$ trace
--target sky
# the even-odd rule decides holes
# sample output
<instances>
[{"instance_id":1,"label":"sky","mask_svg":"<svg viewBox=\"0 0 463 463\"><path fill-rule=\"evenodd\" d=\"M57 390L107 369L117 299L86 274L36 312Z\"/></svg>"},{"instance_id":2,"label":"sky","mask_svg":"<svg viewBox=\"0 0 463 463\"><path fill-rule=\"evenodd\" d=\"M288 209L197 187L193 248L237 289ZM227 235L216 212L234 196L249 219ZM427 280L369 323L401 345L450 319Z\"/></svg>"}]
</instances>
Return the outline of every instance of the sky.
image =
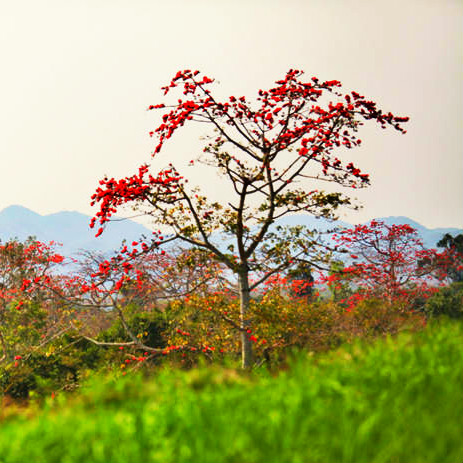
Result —
<instances>
[{"instance_id":1,"label":"sky","mask_svg":"<svg viewBox=\"0 0 463 463\"><path fill-rule=\"evenodd\" d=\"M164 101L161 89L179 69L197 69L218 81L213 90L224 96L240 94L253 98L259 88L269 88L292 67L324 80L340 80L345 91L355 90L377 102L383 110L410 117L406 135L366 125L361 133L362 147L349 152L352 161L371 176L371 186L355 194L364 209L341 214L342 219L355 224L377 217L405 215L428 227L463 227L463 2L459 0L217 0L130 0L0 1L0 210L16 203L44 215L70 209L94 216L97 207L90 207L90 198L103 175L119 178L135 173L141 164L150 161L155 172L171 162L211 197L223 199L222 182L202 166L190 173L185 165L201 151L200 136L208 133L203 126L179 131L154 160L149 157L157 142L147 134L159 124L159 115L146 110L149 105Z\"/></svg>"}]
</instances>

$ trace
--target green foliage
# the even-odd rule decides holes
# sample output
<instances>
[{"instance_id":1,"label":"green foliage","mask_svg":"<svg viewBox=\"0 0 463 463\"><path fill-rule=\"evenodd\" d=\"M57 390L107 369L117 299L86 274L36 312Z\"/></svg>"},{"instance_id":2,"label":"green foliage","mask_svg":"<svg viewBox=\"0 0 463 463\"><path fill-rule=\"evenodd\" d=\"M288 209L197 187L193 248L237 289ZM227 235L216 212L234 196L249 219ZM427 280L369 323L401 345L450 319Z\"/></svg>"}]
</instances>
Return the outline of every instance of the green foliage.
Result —
<instances>
[{"instance_id":1,"label":"green foliage","mask_svg":"<svg viewBox=\"0 0 463 463\"><path fill-rule=\"evenodd\" d=\"M240 345L233 326L220 314L238 321L239 302L235 296L216 293L204 296L192 295L188 299L173 301L161 311L144 311L136 304L131 304L124 308L124 317L130 329L144 344L154 347L182 346L187 350L149 358L146 362L132 361L144 353L132 346L121 349L116 345L108 346L98 346L83 338L76 332L70 332L45 345L40 349L24 355L21 360L7 362L0 367L0 392L15 399L42 398L53 392L76 389L82 380L94 372L127 371L140 368L145 371L155 371L162 364L168 364L173 368L191 368L204 358L220 364L238 358L240 354ZM253 343L256 362L270 364L274 369L286 358L288 349L303 348L316 352L334 349L344 342L351 342L358 338L370 339L396 333L405 329L420 329L424 322L424 316L383 302L379 299L366 300L359 303L355 309L348 311L341 304L321 299L288 296L286 286L275 285L259 296L251 300L250 311L252 321L250 337ZM103 342L131 342L119 318L110 315L105 323L112 321L108 328L97 335L97 340ZM25 338L17 338L18 346L24 346Z\"/></svg>"},{"instance_id":2,"label":"green foliage","mask_svg":"<svg viewBox=\"0 0 463 463\"><path fill-rule=\"evenodd\" d=\"M0 394L16 400L35 399L41 400L51 394L60 391L71 391L77 388L82 379L87 377L91 371L104 370L104 366L114 360L106 357L104 350L83 340L77 341L72 335L66 335L41 349L25 355L16 361L0 365Z\"/></svg>"},{"instance_id":3,"label":"green foliage","mask_svg":"<svg viewBox=\"0 0 463 463\"><path fill-rule=\"evenodd\" d=\"M10 418L2 424L0 439L0 463L28 461L54 463L85 461L90 463L155 462L295 462L383 463L402 462L453 463L463 459L463 402L460 397L463 386L463 327L460 322L434 324L421 333L403 333L396 339L389 338L371 345L356 343L322 356L312 356L302 352L294 356L288 370L274 377L262 370L254 374L238 373L234 370L215 367L202 368L185 373L177 370L165 370L149 381L138 374L104 380L95 377L78 398L69 401L59 396L34 418Z\"/></svg>"},{"instance_id":4,"label":"green foliage","mask_svg":"<svg viewBox=\"0 0 463 463\"><path fill-rule=\"evenodd\" d=\"M166 346L166 341L164 334L167 324L165 313L158 311L144 311L136 304L133 303L124 308L124 315L128 326L132 333L133 333L146 344L152 347L162 347ZM129 341L127 333L118 317L109 328L100 334L99 339L103 341Z\"/></svg>"},{"instance_id":5,"label":"green foliage","mask_svg":"<svg viewBox=\"0 0 463 463\"><path fill-rule=\"evenodd\" d=\"M67 359L49 355L36 354L31 356L26 360L17 361L14 365L10 365L0 370L0 389L3 395L7 395L15 399L27 399L33 397L48 395L54 391L63 390L71 390L76 387L78 380L78 367L66 361Z\"/></svg>"},{"instance_id":6,"label":"green foliage","mask_svg":"<svg viewBox=\"0 0 463 463\"><path fill-rule=\"evenodd\" d=\"M447 233L437 244L437 246L443 248L450 253L452 263L446 267L446 272L448 277L454 282L463 282L463 268L462 264L463 254L463 234L453 236Z\"/></svg>"},{"instance_id":7,"label":"green foliage","mask_svg":"<svg viewBox=\"0 0 463 463\"><path fill-rule=\"evenodd\" d=\"M311 299L304 297L288 297L292 283L271 285L265 293L258 295L250 301L249 317L252 321L250 326L255 356L257 363L265 361L273 363L286 356L285 351L292 348L305 348L315 352L326 351L337 347L344 342L351 342L358 338L373 338L397 333L403 330L420 330L425 322L425 316L398 305L389 304L380 299L369 299L359 302L354 309L346 309L343 304L317 298L315 293ZM235 357L240 354L240 346L233 327L220 314L238 321L239 302L231 295L214 294L204 297L196 295L182 301L176 301L171 304L168 311L170 329L166 333L170 344L206 348L210 358L220 362L224 355ZM190 365L198 353L188 354L189 359L186 363Z\"/></svg>"},{"instance_id":8,"label":"green foliage","mask_svg":"<svg viewBox=\"0 0 463 463\"><path fill-rule=\"evenodd\" d=\"M352 277L347 274L342 272L345 267L344 261L336 260L332 260L330 264L329 278L327 284L327 286L331 294L331 298L334 302L342 304L354 293L351 283Z\"/></svg>"},{"instance_id":9,"label":"green foliage","mask_svg":"<svg viewBox=\"0 0 463 463\"><path fill-rule=\"evenodd\" d=\"M448 233L446 233L443 237L437 244L438 247L450 249L451 248L455 248L457 252L462 253L463 253L463 234L458 234L460 235L453 236Z\"/></svg>"},{"instance_id":10,"label":"green foliage","mask_svg":"<svg viewBox=\"0 0 463 463\"><path fill-rule=\"evenodd\" d=\"M5 342L9 349L11 358L15 354L22 353L32 346L39 343L46 324L48 315L40 303L36 301L28 301L22 305L21 310L16 310L17 302L10 303L4 309L2 315L2 330L4 335Z\"/></svg>"},{"instance_id":11,"label":"green foliage","mask_svg":"<svg viewBox=\"0 0 463 463\"><path fill-rule=\"evenodd\" d=\"M455 282L446 287L442 288L434 295L427 300L424 306L425 313L430 316L435 316L446 315L452 318L463 318L463 282Z\"/></svg>"}]
</instances>

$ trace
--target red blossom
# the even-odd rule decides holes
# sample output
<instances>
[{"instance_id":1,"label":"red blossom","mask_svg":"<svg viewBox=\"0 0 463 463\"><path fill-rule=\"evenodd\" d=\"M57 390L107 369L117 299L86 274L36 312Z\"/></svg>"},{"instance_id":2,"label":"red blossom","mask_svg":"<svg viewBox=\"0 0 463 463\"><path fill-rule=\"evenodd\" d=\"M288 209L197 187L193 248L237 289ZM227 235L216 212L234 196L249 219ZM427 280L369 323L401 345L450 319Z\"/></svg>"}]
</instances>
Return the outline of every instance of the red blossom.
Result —
<instances>
[{"instance_id":1,"label":"red blossom","mask_svg":"<svg viewBox=\"0 0 463 463\"><path fill-rule=\"evenodd\" d=\"M425 249L421 240L418 236L417 231L407 224L399 225L388 225L380 221L372 220L369 224L357 225L351 229L342 230L337 234L333 235L332 239L337 242L341 249L356 252L349 255L356 262L342 270L342 274L354 280L360 290L349 299L350 308L354 306L362 299L380 294L384 295L391 301L395 299L409 299L420 295L425 297L433 292L432 277L429 269L419 268L418 264L420 260L434 258L437 251ZM336 280L341 274L335 274L325 279L329 284Z\"/></svg>"}]
</instances>

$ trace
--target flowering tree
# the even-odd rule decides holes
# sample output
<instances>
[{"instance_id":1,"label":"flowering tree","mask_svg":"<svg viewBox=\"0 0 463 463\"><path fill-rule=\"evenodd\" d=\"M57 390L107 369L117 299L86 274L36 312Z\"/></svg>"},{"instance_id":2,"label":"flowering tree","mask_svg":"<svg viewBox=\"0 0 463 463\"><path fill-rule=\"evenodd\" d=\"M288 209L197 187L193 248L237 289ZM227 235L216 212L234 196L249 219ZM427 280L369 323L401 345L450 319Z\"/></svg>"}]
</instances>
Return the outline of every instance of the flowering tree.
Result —
<instances>
[{"instance_id":1,"label":"flowering tree","mask_svg":"<svg viewBox=\"0 0 463 463\"><path fill-rule=\"evenodd\" d=\"M438 253L434 250L425 249L415 229L406 224L400 225L388 225L381 221L372 220L369 224L358 225L351 229L345 229L332 236L340 248L349 251L353 264L342 269L341 275L349 277L363 292L362 297L385 296L389 302L404 298L408 300L419 295L424 295L433 289L429 283L434 279L435 273L435 266L420 266L419 263L425 260L431 262ZM356 293L353 298L359 298L360 294ZM336 273L331 277L336 279Z\"/></svg>"},{"instance_id":2,"label":"flowering tree","mask_svg":"<svg viewBox=\"0 0 463 463\"><path fill-rule=\"evenodd\" d=\"M67 330L67 315L62 310L55 291L60 285L59 279L54 271L65 259L55 251L53 243L49 245L30 238L24 242L12 240L0 244L0 361L10 362L16 357L16 361L28 351L44 346L62 334Z\"/></svg>"},{"instance_id":3,"label":"flowering tree","mask_svg":"<svg viewBox=\"0 0 463 463\"><path fill-rule=\"evenodd\" d=\"M304 264L300 264L296 267L291 269L288 273L288 279L291 283L291 287L290 294L294 297L299 297L308 299L312 295L313 291L314 278L310 267Z\"/></svg>"},{"instance_id":4,"label":"flowering tree","mask_svg":"<svg viewBox=\"0 0 463 463\"><path fill-rule=\"evenodd\" d=\"M207 290L221 285L222 279L220 265L215 261L210 262L205 254L193 249L164 252L141 252L135 247L145 243L133 242L130 251L128 245L124 245L119 254L108 259L101 255L86 251L81 257L79 270L72 279L73 290L69 292L74 295L73 303L81 308L100 309L112 309L100 311L108 319L118 318L125 335L130 339L126 342L110 342L97 340L96 336L100 330L95 328L93 320L89 319L89 323L82 319L78 331L80 336L97 345L127 347L149 352L150 355L165 354L172 350L180 350L199 351L201 346L192 346L187 343L172 343L168 346L151 346L146 344L143 333L138 333L132 328L125 312L128 306L142 307L145 314L165 309L166 301L187 297L199 289ZM173 329L176 334L179 330L177 325Z\"/></svg>"},{"instance_id":5,"label":"flowering tree","mask_svg":"<svg viewBox=\"0 0 463 463\"><path fill-rule=\"evenodd\" d=\"M208 123L214 131L205 145L201 160L225 178L230 188L230 197L226 203L208 199L198 188L190 188L173 164L153 175L145 163L136 174L119 180L105 177L92 197L92 204L99 203L100 208L91 222L92 228L97 222L101 225L96 235L102 234L105 225L118 208L129 203L152 217L154 222L170 229L166 239L161 239L161 231L156 232L151 242L144 244L143 252L150 252L161 245L175 240L204 251L229 268L236 276L239 284L240 310L239 319L234 321L241 333L242 365L247 368L252 365L252 342L249 335L251 321L248 316L251 292L273 274L303 261L315 267L320 258L314 237L301 228L288 228L277 236L270 227L276 220L290 213L305 212L318 216L335 217L335 210L342 205L350 205L350 199L339 193L327 193L308 186L311 181L331 182L344 187L356 188L368 185L370 178L351 162L344 162L333 153L339 148L354 148L362 143L357 134L364 121L374 121L384 128L388 125L405 134L401 124L409 119L382 112L377 105L356 92L341 94L339 81L321 81L314 77L308 81L302 81L302 71L291 70L269 90L260 90L254 104L243 96L231 96L223 102L214 97L209 87L214 81L196 71L179 71L163 90L165 95L180 89L184 96L173 103L152 105L149 109L163 109L162 123L150 134L158 139L153 155L160 153L165 143L186 123ZM217 232L222 232L233 240L226 250L222 247ZM256 276L250 284L250 276L253 272Z\"/></svg>"}]
</instances>

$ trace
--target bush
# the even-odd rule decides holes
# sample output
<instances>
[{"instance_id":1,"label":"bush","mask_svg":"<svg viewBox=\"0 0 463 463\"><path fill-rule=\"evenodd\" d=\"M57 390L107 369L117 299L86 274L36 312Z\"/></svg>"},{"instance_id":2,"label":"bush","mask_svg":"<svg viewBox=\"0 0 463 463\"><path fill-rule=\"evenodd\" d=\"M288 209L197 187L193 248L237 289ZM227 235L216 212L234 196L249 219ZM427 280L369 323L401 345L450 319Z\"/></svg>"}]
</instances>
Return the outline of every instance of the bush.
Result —
<instances>
[{"instance_id":1,"label":"bush","mask_svg":"<svg viewBox=\"0 0 463 463\"><path fill-rule=\"evenodd\" d=\"M76 365L66 363L64 358L39 354L33 354L25 360L18 361L5 367L0 370L0 388L2 395L21 400L27 399L34 395L43 397L59 390L72 390L78 385L78 369Z\"/></svg>"},{"instance_id":2,"label":"bush","mask_svg":"<svg viewBox=\"0 0 463 463\"><path fill-rule=\"evenodd\" d=\"M445 315L454 318L463 318L463 282L457 282L451 284L447 287L442 288L434 295L428 299L424 307L425 313L429 316L436 316Z\"/></svg>"},{"instance_id":3,"label":"bush","mask_svg":"<svg viewBox=\"0 0 463 463\"><path fill-rule=\"evenodd\" d=\"M124 308L125 316L128 327L133 333L147 345L151 347L160 348L165 347L167 342L164 336L164 331L167 325L164 313L157 311L144 311L134 303ZM119 318L115 318L111 326L106 330L100 333L98 339L102 341L120 342L131 341Z\"/></svg>"},{"instance_id":4,"label":"bush","mask_svg":"<svg viewBox=\"0 0 463 463\"><path fill-rule=\"evenodd\" d=\"M379 298L362 299L353 309L347 311L341 322L340 332L343 334L343 341L347 341L351 342L357 338L373 338L388 335L393 335L405 330L416 330L422 328L425 323L425 319L422 314L416 313L410 310L408 306L404 307L401 303L391 304Z\"/></svg>"},{"instance_id":5,"label":"bush","mask_svg":"<svg viewBox=\"0 0 463 463\"><path fill-rule=\"evenodd\" d=\"M250 336L253 342L254 356L258 363L271 361L274 365L285 359L287 350L301 348L316 352L332 350L345 342L351 342L357 338L366 338L370 339L387 335L394 335L401 331L410 329L415 330L421 329L426 321L424 315L411 311L408 306L398 303L392 305L379 298L362 300L353 308L347 308L340 302L304 297L290 297L284 287L275 286L251 300L249 317L252 322ZM220 312L235 320L238 319L239 304L237 300L231 297L214 295L208 297L192 296L187 300L174 302L170 307L169 314L171 336L169 339L172 344L198 346L208 346L207 354L215 360L220 360L223 355L238 358L240 350L239 333L220 316Z\"/></svg>"}]
</instances>

